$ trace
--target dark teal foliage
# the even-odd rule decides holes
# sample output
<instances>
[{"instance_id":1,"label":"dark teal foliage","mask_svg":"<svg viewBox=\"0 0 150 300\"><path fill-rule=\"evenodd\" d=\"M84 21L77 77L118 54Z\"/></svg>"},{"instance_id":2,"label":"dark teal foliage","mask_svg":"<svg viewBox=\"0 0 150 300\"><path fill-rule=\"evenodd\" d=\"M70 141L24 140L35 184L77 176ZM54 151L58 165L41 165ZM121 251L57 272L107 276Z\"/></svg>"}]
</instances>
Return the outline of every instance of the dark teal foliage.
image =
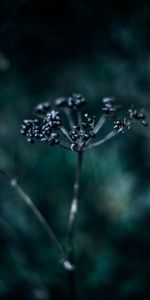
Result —
<instances>
[{"instance_id":1,"label":"dark teal foliage","mask_svg":"<svg viewBox=\"0 0 150 300\"><path fill-rule=\"evenodd\" d=\"M57 97L80 91L88 100L89 111L99 116L102 97L112 96L126 108L133 104L137 107L144 107L149 122L150 106L150 44L149 40L150 30L150 3L146 1L107 1L65 0L61 1L7 0L0 2L0 168L7 170L11 175L17 177L20 184L32 199L54 230L61 243L65 247L69 211L72 195L72 188L74 180L75 153L38 144L30 145L20 135L19 129L23 119L29 117L33 107L43 101L53 101ZM95 300L133 300L150 299L150 191L149 187L150 175L150 139L149 128L138 126L125 134L86 154L83 163L76 241L77 281L78 299ZM67 286L66 281L67 274L61 265L54 245L50 243L34 217L11 188L5 178L1 176L0 181L0 299L42 300L53 299L66 299Z\"/></svg>"}]
</instances>

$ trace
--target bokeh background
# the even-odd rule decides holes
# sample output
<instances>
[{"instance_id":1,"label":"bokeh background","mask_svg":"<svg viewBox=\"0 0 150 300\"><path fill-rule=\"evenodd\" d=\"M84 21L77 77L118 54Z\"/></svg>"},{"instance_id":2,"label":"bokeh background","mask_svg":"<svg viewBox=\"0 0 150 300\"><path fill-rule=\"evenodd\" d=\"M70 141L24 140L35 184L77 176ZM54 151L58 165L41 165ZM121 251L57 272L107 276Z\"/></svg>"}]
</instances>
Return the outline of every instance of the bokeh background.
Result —
<instances>
[{"instance_id":1,"label":"bokeh background","mask_svg":"<svg viewBox=\"0 0 150 300\"><path fill-rule=\"evenodd\" d=\"M137 108L144 107L149 120L150 103L150 2L145 0L100 1L78 0L6 0L0 2L0 167L15 177L37 206L54 230L62 245L66 246L67 223L74 179L75 154L58 148L52 149L40 144L30 145L20 134L19 130L22 120L32 116L33 106L42 101L53 101L57 97L79 91L87 98L89 111L97 116L101 113L101 99L106 96L112 96L127 109L133 103ZM150 137L149 128L135 126L132 130L85 155L82 173L79 212L76 239L77 281L78 299L95 300L127 300L150 299ZM67 275L60 262L55 246L49 241L33 215L11 188L6 179L0 176L0 299L48 300L67 299Z\"/></svg>"}]
</instances>

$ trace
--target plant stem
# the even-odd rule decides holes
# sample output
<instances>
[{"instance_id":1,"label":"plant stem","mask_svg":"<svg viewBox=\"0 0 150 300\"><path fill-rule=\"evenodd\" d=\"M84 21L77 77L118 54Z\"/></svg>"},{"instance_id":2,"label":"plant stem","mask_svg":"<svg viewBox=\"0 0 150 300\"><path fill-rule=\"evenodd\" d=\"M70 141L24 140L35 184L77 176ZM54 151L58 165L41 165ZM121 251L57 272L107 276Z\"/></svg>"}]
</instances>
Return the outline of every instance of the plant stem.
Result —
<instances>
[{"instance_id":1,"label":"plant stem","mask_svg":"<svg viewBox=\"0 0 150 300\"><path fill-rule=\"evenodd\" d=\"M80 178L82 163L82 157L83 153L82 150L77 153L77 164L76 168L75 181L73 189L73 197L71 205L69 218L68 231L68 235L67 254L67 259L71 264L74 268L69 272L68 273L68 299L71 300L75 300L76 298L75 278L75 267L74 251L74 247L75 229L76 221L78 210L78 202L79 194L80 182Z\"/></svg>"}]
</instances>

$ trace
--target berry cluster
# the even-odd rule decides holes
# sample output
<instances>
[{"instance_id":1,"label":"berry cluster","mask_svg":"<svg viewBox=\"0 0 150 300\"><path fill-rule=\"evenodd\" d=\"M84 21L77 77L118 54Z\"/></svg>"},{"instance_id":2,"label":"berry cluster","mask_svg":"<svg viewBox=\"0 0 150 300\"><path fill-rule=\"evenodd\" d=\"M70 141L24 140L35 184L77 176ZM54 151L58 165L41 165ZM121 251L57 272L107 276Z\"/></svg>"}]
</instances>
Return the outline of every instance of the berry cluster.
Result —
<instances>
[{"instance_id":1,"label":"berry cluster","mask_svg":"<svg viewBox=\"0 0 150 300\"><path fill-rule=\"evenodd\" d=\"M24 120L23 124L21 126L21 134L27 137L27 141L30 143L34 143L36 139L38 139L42 142L46 142L51 146L53 146L59 144L59 140L58 139L59 135L57 131L56 133L54 130L59 128L60 127L62 123L60 114L59 113L59 112L53 110L49 112L46 115L44 119ZM42 108L42 103L41 106Z\"/></svg>"},{"instance_id":2,"label":"berry cluster","mask_svg":"<svg viewBox=\"0 0 150 300\"><path fill-rule=\"evenodd\" d=\"M104 107L102 109L103 113L104 111L105 116L110 118L115 117L117 113L120 109L120 106L118 106L114 105L114 101L113 98L105 98L101 101L103 101Z\"/></svg>"},{"instance_id":3,"label":"berry cluster","mask_svg":"<svg viewBox=\"0 0 150 300\"><path fill-rule=\"evenodd\" d=\"M69 136L70 136L73 143L72 142L71 148L72 150L77 149L84 146L89 140L95 137L95 134L93 130L94 129L95 121L95 116L90 117L88 114L84 114L84 118L80 125L78 125L74 126L73 130L69 132Z\"/></svg>"},{"instance_id":4,"label":"berry cluster","mask_svg":"<svg viewBox=\"0 0 150 300\"><path fill-rule=\"evenodd\" d=\"M129 119L132 121L134 120L139 121L142 125L146 127L147 125L148 127L148 124L146 120L146 117L142 110L139 112L135 109L132 107L128 110L129 115Z\"/></svg>"},{"instance_id":5,"label":"berry cluster","mask_svg":"<svg viewBox=\"0 0 150 300\"><path fill-rule=\"evenodd\" d=\"M84 113L84 119L82 123L81 124L84 129L92 130L94 128L95 124L95 116L88 116L90 115L86 113L85 115Z\"/></svg>"},{"instance_id":6,"label":"berry cluster","mask_svg":"<svg viewBox=\"0 0 150 300\"><path fill-rule=\"evenodd\" d=\"M80 94L75 93L73 94L69 97L64 98L64 97L56 99L55 104L60 107L67 107L73 109L80 109L82 107L86 104L86 101L84 97Z\"/></svg>"},{"instance_id":7,"label":"berry cluster","mask_svg":"<svg viewBox=\"0 0 150 300\"><path fill-rule=\"evenodd\" d=\"M123 133L125 129L130 129L130 122L128 121L124 118L123 121L119 120L118 120L114 122L114 127L112 128L118 132L118 133L122 132Z\"/></svg>"},{"instance_id":8,"label":"berry cluster","mask_svg":"<svg viewBox=\"0 0 150 300\"><path fill-rule=\"evenodd\" d=\"M125 129L130 129L131 125L131 124L133 121L137 121L141 123L142 125L146 127L147 125L148 127L148 123L147 123L145 114L142 111L142 110L139 112L135 109L132 107L128 110L128 115L129 115L128 119L124 118L122 122L119 118L118 120L114 122L114 126L113 129L118 131L118 133L120 132L124 133Z\"/></svg>"},{"instance_id":9,"label":"berry cluster","mask_svg":"<svg viewBox=\"0 0 150 300\"><path fill-rule=\"evenodd\" d=\"M35 120L24 120L22 125L21 126L21 131L20 129L21 134L27 137L27 141L30 143L34 143L35 138L39 138L40 136L40 121L37 119L33 119Z\"/></svg>"},{"instance_id":10,"label":"berry cluster","mask_svg":"<svg viewBox=\"0 0 150 300\"><path fill-rule=\"evenodd\" d=\"M43 124L44 122L45 126L56 129L57 128L59 128L62 124L61 116L59 112L54 110L53 110L49 112L48 112L44 120L43 119Z\"/></svg>"}]
</instances>

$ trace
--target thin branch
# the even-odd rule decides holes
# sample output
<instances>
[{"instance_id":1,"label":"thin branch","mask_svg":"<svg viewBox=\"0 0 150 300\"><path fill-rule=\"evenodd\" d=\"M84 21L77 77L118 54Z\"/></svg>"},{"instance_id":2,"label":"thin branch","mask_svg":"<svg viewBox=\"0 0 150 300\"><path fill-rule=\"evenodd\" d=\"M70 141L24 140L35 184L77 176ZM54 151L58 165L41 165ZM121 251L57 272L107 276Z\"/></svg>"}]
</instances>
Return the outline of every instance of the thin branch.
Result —
<instances>
[{"instance_id":1,"label":"thin branch","mask_svg":"<svg viewBox=\"0 0 150 300\"><path fill-rule=\"evenodd\" d=\"M105 116L103 115L102 115L99 120L95 126L93 130L94 133L97 134L104 124L106 120Z\"/></svg>"},{"instance_id":2,"label":"thin branch","mask_svg":"<svg viewBox=\"0 0 150 300\"><path fill-rule=\"evenodd\" d=\"M28 268L29 270L28 263L29 265L28 259L24 250L24 246L23 248L22 245L18 236L16 232L13 228L6 220L1 217L0 218L0 226L2 231L5 230L5 236L6 234L8 239L9 238L13 243L13 244L17 250L19 254L19 264L21 272L20 275L21 276L26 279L29 275ZM38 278L37 276L38 282L42 288L46 289L46 287L43 279L38 276ZM16 264L17 266L18 262L18 257L16 260L16 257L13 257ZM32 268L32 273L33 271L35 276L35 274L38 275L34 272L37 272L33 269ZM20 254L21 252L21 256ZM53 299L52 297L51 299Z\"/></svg>"},{"instance_id":3,"label":"thin branch","mask_svg":"<svg viewBox=\"0 0 150 300\"><path fill-rule=\"evenodd\" d=\"M66 255L56 236L51 228L38 209L32 201L30 197L28 196L17 182L15 178L13 178L3 170L0 169L0 173L8 180L11 186L16 192L24 202L30 209L47 234L50 240L53 241L57 249L60 254L63 264L66 260Z\"/></svg>"},{"instance_id":4,"label":"thin branch","mask_svg":"<svg viewBox=\"0 0 150 300\"><path fill-rule=\"evenodd\" d=\"M105 116L103 115L102 115L97 123L93 129L94 130L92 130L95 135L97 134L100 129L101 129L104 124L106 120ZM90 145L90 143L92 139L93 138L89 138L87 142L85 144L86 146Z\"/></svg>"},{"instance_id":5,"label":"thin branch","mask_svg":"<svg viewBox=\"0 0 150 300\"><path fill-rule=\"evenodd\" d=\"M65 110L64 108L64 113L66 114L71 131L72 130L74 126L74 124L70 109L66 108Z\"/></svg>"},{"instance_id":6,"label":"thin branch","mask_svg":"<svg viewBox=\"0 0 150 300\"><path fill-rule=\"evenodd\" d=\"M61 143L59 145L60 147L65 149L71 151L71 147L68 146Z\"/></svg>"},{"instance_id":7,"label":"thin branch","mask_svg":"<svg viewBox=\"0 0 150 300\"><path fill-rule=\"evenodd\" d=\"M113 130L114 131L112 131L108 134L105 136L106 137L96 142L85 147L84 150L89 150L102 144L108 140L112 138L118 134L118 132Z\"/></svg>"},{"instance_id":8,"label":"thin branch","mask_svg":"<svg viewBox=\"0 0 150 300\"><path fill-rule=\"evenodd\" d=\"M68 141L72 143L72 140L67 131L65 128L66 127L61 126L63 127L60 127L60 130L63 135Z\"/></svg>"},{"instance_id":9,"label":"thin branch","mask_svg":"<svg viewBox=\"0 0 150 300\"><path fill-rule=\"evenodd\" d=\"M81 128L82 130L82 116L81 111L78 110L77 112L78 124Z\"/></svg>"}]
</instances>

